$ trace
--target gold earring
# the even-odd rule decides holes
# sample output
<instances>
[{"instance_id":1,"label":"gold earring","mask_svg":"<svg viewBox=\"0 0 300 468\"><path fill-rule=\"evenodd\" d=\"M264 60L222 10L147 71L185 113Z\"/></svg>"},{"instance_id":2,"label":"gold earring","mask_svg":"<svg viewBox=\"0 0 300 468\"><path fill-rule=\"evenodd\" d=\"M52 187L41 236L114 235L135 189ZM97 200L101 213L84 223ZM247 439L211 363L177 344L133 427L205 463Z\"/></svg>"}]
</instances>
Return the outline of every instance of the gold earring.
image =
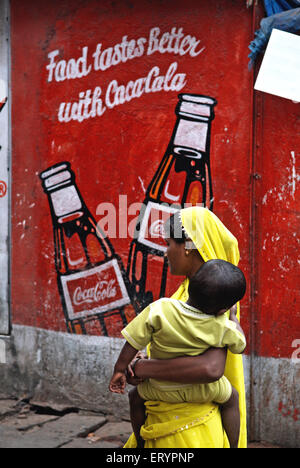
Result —
<instances>
[{"instance_id":1,"label":"gold earring","mask_svg":"<svg viewBox=\"0 0 300 468\"><path fill-rule=\"evenodd\" d=\"M190 250L185 249L185 252L186 256L189 256L190 252Z\"/></svg>"}]
</instances>

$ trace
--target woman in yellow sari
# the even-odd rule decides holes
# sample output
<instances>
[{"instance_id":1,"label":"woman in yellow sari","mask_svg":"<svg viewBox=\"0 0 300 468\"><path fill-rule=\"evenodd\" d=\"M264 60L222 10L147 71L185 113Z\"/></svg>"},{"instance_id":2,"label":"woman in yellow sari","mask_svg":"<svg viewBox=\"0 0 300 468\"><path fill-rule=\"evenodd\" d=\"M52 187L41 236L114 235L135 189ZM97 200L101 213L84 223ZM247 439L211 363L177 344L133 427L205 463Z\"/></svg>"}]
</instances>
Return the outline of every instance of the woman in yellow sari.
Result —
<instances>
[{"instance_id":1,"label":"woman in yellow sari","mask_svg":"<svg viewBox=\"0 0 300 468\"><path fill-rule=\"evenodd\" d=\"M167 254L171 274L187 276L172 298L187 301L189 280L204 262L213 259L222 259L238 265L239 259L239 252L237 240L214 214L206 208L196 207L190 207L180 211L178 217L173 215L171 225L170 234L166 234ZM229 446L225 432L222 427L220 412L218 406L213 403L200 404L192 403L173 404L155 401L147 401L146 406L147 420L141 430L141 435L145 441L145 448L228 448ZM195 357L181 357L169 360L154 360L140 359L135 362L134 367L136 381L151 378L187 383L207 383L217 380L224 374L239 393L241 425L239 444L239 448L247 448L245 391L242 356L234 354L220 348L212 348L205 353ZM137 444L133 433L124 448L135 448ZM237 304L237 315L239 319L239 304Z\"/></svg>"}]
</instances>

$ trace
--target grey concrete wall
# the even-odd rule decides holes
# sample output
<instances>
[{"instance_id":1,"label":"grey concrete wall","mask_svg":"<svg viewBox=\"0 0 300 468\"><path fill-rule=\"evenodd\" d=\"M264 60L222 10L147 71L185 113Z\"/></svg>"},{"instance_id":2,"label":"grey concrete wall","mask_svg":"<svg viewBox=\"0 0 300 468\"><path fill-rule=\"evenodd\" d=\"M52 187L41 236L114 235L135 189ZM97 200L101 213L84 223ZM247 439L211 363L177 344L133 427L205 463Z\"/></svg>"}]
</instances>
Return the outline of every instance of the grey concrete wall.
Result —
<instances>
[{"instance_id":1,"label":"grey concrete wall","mask_svg":"<svg viewBox=\"0 0 300 468\"><path fill-rule=\"evenodd\" d=\"M0 364L0 395L20 397L27 397L36 402L48 402L55 407L76 407L104 413L112 413L121 417L128 416L127 396L112 395L108 390L108 385L114 365L124 341L116 338L70 335L71 334L42 330L37 328L14 325L10 338L0 337L0 342L5 342L6 346L5 364Z\"/></svg>"},{"instance_id":2,"label":"grey concrete wall","mask_svg":"<svg viewBox=\"0 0 300 468\"><path fill-rule=\"evenodd\" d=\"M299 390L300 378L300 359L277 358L253 357L251 361L252 383L252 390L253 398L251 410L253 419L253 437L257 440L265 440L279 445L285 447L300 448L300 394Z\"/></svg>"}]
</instances>

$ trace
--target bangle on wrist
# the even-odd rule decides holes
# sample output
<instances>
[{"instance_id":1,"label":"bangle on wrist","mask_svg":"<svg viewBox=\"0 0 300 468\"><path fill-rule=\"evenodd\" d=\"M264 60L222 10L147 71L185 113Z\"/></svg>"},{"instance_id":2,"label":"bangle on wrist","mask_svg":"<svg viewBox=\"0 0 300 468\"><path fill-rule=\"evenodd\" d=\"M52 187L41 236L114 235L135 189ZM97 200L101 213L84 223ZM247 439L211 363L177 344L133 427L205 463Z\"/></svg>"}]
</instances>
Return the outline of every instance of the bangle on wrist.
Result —
<instances>
[{"instance_id":1,"label":"bangle on wrist","mask_svg":"<svg viewBox=\"0 0 300 468\"><path fill-rule=\"evenodd\" d=\"M137 376L135 372L135 367L137 362L142 359L140 356L138 356L133 363L131 367L132 371L133 371L134 377L138 377Z\"/></svg>"}]
</instances>

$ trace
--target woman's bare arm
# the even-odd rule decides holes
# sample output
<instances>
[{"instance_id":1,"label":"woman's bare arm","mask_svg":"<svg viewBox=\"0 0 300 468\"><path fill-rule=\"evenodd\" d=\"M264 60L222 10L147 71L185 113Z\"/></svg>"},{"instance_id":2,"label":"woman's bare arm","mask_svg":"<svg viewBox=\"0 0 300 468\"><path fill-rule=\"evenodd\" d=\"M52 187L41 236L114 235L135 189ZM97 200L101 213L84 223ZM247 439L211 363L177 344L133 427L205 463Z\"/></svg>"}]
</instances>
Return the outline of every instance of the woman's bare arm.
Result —
<instances>
[{"instance_id":1,"label":"woman's bare arm","mask_svg":"<svg viewBox=\"0 0 300 468\"><path fill-rule=\"evenodd\" d=\"M136 376L140 379L154 378L160 380L183 383L210 383L220 379L223 376L226 362L227 350L223 348L209 348L206 352L198 356L185 356L167 360L149 359L140 359L135 363L134 370Z\"/></svg>"}]
</instances>

